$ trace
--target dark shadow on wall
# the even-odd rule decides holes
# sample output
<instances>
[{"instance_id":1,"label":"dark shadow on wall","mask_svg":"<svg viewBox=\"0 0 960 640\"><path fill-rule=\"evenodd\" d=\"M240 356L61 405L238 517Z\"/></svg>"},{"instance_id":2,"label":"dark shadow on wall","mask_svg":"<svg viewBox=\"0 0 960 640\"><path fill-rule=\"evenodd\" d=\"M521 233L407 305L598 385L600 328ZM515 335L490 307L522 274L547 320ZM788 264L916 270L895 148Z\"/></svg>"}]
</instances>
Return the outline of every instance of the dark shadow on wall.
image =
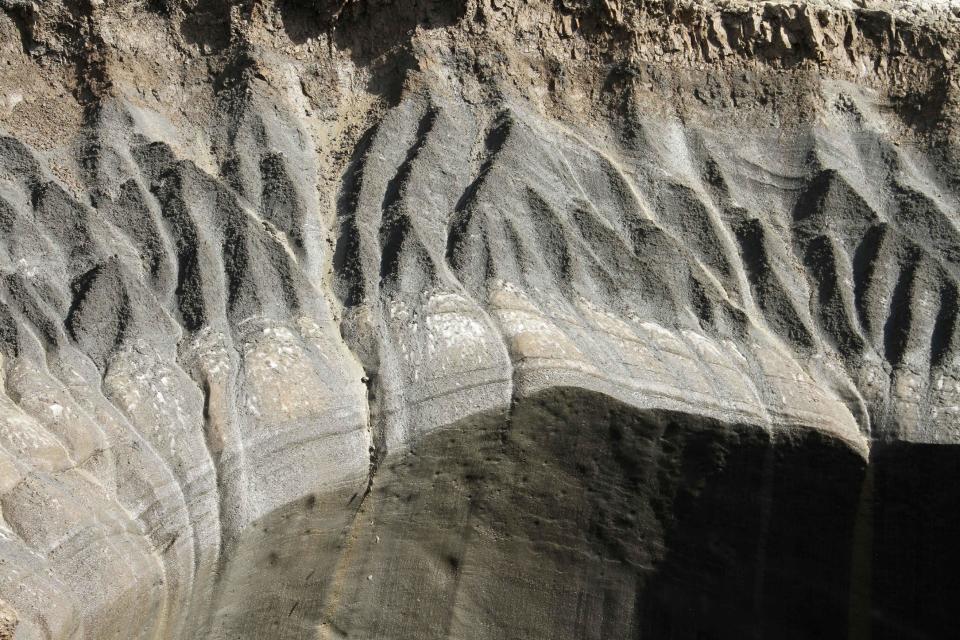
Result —
<instances>
[{"instance_id":1,"label":"dark shadow on wall","mask_svg":"<svg viewBox=\"0 0 960 640\"><path fill-rule=\"evenodd\" d=\"M849 603L850 551L865 464L844 445L814 434L772 440L764 429L748 425L727 425L694 416L638 410L601 395L574 389L555 389L517 403L509 420L477 417L426 438L410 454L388 461L374 487L371 537L382 541L362 546L353 589L333 618L337 627L363 638L648 638L661 639L846 637ZM371 590L362 580L370 574L378 584Z\"/></svg>"},{"instance_id":2,"label":"dark shadow on wall","mask_svg":"<svg viewBox=\"0 0 960 640\"><path fill-rule=\"evenodd\" d=\"M960 446L897 444L875 449L872 507L872 598L869 611L874 640L915 639L933 639L957 637L956 609L960 599L960 484L957 479L960 468Z\"/></svg>"},{"instance_id":3,"label":"dark shadow on wall","mask_svg":"<svg viewBox=\"0 0 960 640\"><path fill-rule=\"evenodd\" d=\"M225 624L234 630L255 629L262 623L291 637L312 637L318 628L338 637L402 640L443 638L719 640L753 638L842 638L847 640L950 637L952 609L960 594L956 569L960 564L957 489L952 480L958 448L905 446L881 449L871 466L841 443L811 431L772 437L759 426L725 424L695 416L635 409L605 396L576 389L554 389L517 402L511 413L478 414L416 443L411 452L386 458L359 512L357 500L319 498L315 504L329 504L327 537L293 537L284 513L263 530L256 553L287 549L249 564L265 581L241 610L257 614L245 624ZM278 596L268 585L283 583L283 594L304 593L293 601L267 605ZM295 587L308 574L310 587Z\"/></svg>"},{"instance_id":4,"label":"dark shadow on wall","mask_svg":"<svg viewBox=\"0 0 960 640\"><path fill-rule=\"evenodd\" d=\"M865 463L844 445L812 432L769 440L764 434L742 432L734 434L700 432L694 439L688 436L677 497L670 506L672 524L666 537L667 554L637 601L641 619L636 638L716 640L730 638L847 638L853 540Z\"/></svg>"}]
</instances>

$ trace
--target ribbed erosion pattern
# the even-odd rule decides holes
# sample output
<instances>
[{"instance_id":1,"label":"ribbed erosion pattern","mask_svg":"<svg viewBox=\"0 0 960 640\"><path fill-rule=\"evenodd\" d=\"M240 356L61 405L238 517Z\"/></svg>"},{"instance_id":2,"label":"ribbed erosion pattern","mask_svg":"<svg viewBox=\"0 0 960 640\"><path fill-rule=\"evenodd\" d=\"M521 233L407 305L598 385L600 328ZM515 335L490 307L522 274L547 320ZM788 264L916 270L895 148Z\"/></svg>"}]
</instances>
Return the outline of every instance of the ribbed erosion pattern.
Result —
<instances>
[{"instance_id":1,"label":"ribbed erosion pattern","mask_svg":"<svg viewBox=\"0 0 960 640\"><path fill-rule=\"evenodd\" d=\"M823 79L820 112L788 128L680 118L632 107L609 119L565 118L512 91L491 91L475 102L455 80L475 73L436 62L352 125L358 130L337 164L309 113L300 81L247 73L234 89L219 87L206 138L117 90L87 108L75 139L54 151L5 132L0 142L0 639L437 638L935 638L948 636L960 590L955 478L960 430L960 201L951 154L901 142L873 93Z\"/></svg>"}]
</instances>

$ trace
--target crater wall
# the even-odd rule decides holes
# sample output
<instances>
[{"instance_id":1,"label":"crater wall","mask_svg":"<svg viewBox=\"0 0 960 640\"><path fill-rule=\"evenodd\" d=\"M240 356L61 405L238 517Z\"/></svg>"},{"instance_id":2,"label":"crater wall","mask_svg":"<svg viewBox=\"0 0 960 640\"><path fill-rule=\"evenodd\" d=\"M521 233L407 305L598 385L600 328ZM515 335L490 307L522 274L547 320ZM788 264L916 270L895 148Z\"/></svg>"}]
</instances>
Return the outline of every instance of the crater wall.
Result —
<instances>
[{"instance_id":1,"label":"crater wall","mask_svg":"<svg viewBox=\"0 0 960 640\"><path fill-rule=\"evenodd\" d=\"M495 0L212 1L0 0L0 638L670 638L945 637L957 593L953 472L960 435L960 360L956 62L960 8L952 3L752 3Z\"/></svg>"}]
</instances>

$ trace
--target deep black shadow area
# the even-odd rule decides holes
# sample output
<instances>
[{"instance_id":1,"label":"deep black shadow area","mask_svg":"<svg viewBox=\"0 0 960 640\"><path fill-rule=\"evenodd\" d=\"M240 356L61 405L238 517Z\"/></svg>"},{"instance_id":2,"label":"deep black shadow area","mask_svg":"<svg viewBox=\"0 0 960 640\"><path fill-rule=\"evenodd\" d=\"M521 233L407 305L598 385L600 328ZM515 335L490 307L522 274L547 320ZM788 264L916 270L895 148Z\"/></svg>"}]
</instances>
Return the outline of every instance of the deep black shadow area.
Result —
<instances>
[{"instance_id":1,"label":"deep black shadow area","mask_svg":"<svg viewBox=\"0 0 960 640\"><path fill-rule=\"evenodd\" d=\"M960 464L960 447L953 446L897 444L875 450L873 463L872 598L870 613L874 640L950 638L957 636L955 611L960 599L960 484L956 481Z\"/></svg>"},{"instance_id":2,"label":"deep black shadow area","mask_svg":"<svg viewBox=\"0 0 960 640\"><path fill-rule=\"evenodd\" d=\"M843 445L813 432L772 438L758 430L717 427L720 433L711 433L678 423L671 438L683 451L677 460L676 493L663 512L663 520L669 523L665 537L665 554L637 601L642 616L634 637L672 639L781 638L847 638L853 546L865 463Z\"/></svg>"},{"instance_id":3,"label":"deep black shadow area","mask_svg":"<svg viewBox=\"0 0 960 640\"><path fill-rule=\"evenodd\" d=\"M772 433L757 425L723 423L691 415L637 409L596 393L566 387L517 401L511 411L476 415L421 439L408 453L387 455L364 499L328 496L291 507L322 515L306 538L293 535L305 527L287 513L278 515L251 548L279 550L267 584L288 584L282 591L291 601L270 605L274 588L252 589L242 610L276 618L277 637L325 637L379 639L632 639L672 640L952 638L951 611L959 596L957 486L952 481L958 448L902 445L880 449L870 464L842 443L811 430ZM293 589L306 578L310 588Z\"/></svg>"}]
</instances>

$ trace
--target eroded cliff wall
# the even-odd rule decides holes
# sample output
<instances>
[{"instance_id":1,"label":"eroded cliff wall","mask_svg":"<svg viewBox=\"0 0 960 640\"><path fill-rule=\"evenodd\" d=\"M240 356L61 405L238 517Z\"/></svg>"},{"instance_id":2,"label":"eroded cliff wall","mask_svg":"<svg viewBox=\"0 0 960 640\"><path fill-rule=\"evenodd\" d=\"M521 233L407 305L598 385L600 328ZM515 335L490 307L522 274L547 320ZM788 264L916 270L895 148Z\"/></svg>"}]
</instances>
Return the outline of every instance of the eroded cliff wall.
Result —
<instances>
[{"instance_id":1,"label":"eroded cliff wall","mask_svg":"<svg viewBox=\"0 0 960 640\"><path fill-rule=\"evenodd\" d=\"M594 0L226 0L0 2L0 638L548 638L941 637L957 594L953 469L960 430L957 106L960 11L949 3L772 3Z\"/></svg>"}]
</instances>

